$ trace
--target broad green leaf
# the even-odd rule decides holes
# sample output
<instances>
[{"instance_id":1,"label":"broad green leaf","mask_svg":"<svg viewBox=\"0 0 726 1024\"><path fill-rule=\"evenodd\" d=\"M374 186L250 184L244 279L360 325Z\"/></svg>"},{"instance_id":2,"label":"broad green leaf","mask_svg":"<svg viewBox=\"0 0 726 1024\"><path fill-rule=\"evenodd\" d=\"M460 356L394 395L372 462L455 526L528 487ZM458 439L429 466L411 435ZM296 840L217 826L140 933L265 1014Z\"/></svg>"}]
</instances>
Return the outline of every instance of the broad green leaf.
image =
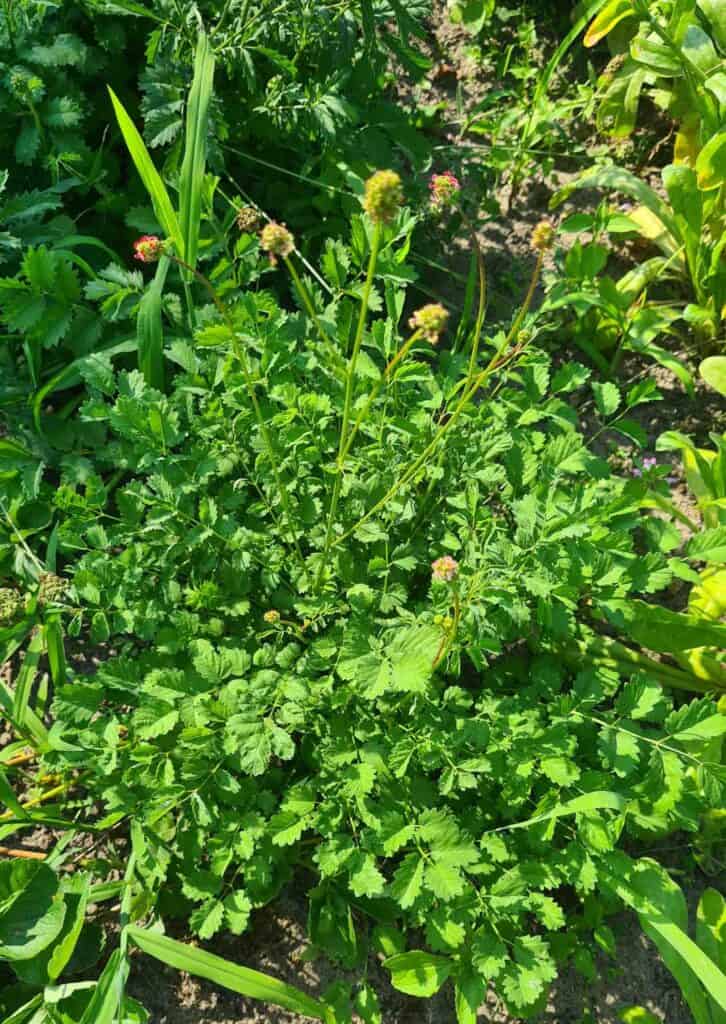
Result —
<instances>
[{"instance_id":1,"label":"broad green leaf","mask_svg":"<svg viewBox=\"0 0 726 1024\"><path fill-rule=\"evenodd\" d=\"M693 23L688 26L681 42L681 49L690 63L701 70L705 75L712 70L720 67L722 63L710 37L698 24Z\"/></svg>"},{"instance_id":2,"label":"broad green leaf","mask_svg":"<svg viewBox=\"0 0 726 1024\"><path fill-rule=\"evenodd\" d=\"M677 612L638 600L614 600L602 604L602 609L610 622L639 645L660 653L675 653L705 646L726 647L726 625L706 622L696 616Z\"/></svg>"},{"instance_id":3,"label":"broad green leaf","mask_svg":"<svg viewBox=\"0 0 726 1024\"><path fill-rule=\"evenodd\" d=\"M699 188L705 191L710 191L722 186L726 180L726 131L720 131L709 140L701 150L696 161L696 170Z\"/></svg>"},{"instance_id":4,"label":"broad green leaf","mask_svg":"<svg viewBox=\"0 0 726 1024\"><path fill-rule=\"evenodd\" d=\"M178 254L184 254L184 243L181 228L166 188L150 156L142 138L122 104L111 88L108 87L115 113L122 133L130 154L150 197L157 218L167 236L173 243Z\"/></svg>"},{"instance_id":5,"label":"broad green leaf","mask_svg":"<svg viewBox=\"0 0 726 1024\"><path fill-rule=\"evenodd\" d=\"M699 373L709 386L726 398L726 356L711 356L703 360L699 366Z\"/></svg>"},{"instance_id":6,"label":"broad green leaf","mask_svg":"<svg viewBox=\"0 0 726 1024\"><path fill-rule=\"evenodd\" d=\"M620 404L621 398L618 387L612 382L607 381L602 383L598 382L593 382L592 387L596 405L601 417L608 419L616 412Z\"/></svg>"},{"instance_id":7,"label":"broad green leaf","mask_svg":"<svg viewBox=\"0 0 726 1024\"><path fill-rule=\"evenodd\" d=\"M628 17L635 16L636 11L632 0L611 0L595 18L588 28L584 38L584 46L592 47L603 38L621 21Z\"/></svg>"},{"instance_id":8,"label":"broad green leaf","mask_svg":"<svg viewBox=\"0 0 726 1024\"><path fill-rule=\"evenodd\" d=\"M324 1004L312 998L301 991L266 974L237 965L219 956L182 943L155 932L130 925L127 929L129 938L144 952L178 970L182 970L220 985L234 992L316 1019L326 1020L326 1008Z\"/></svg>"},{"instance_id":9,"label":"broad green leaf","mask_svg":"<svg viewBox=\"0 0 726 1024\"><path fill-rule=\"evenodd\" d=\"M557 192L550 201L550 208L557 208L574 190L595 188L619 191L634 199L652 213L674 239L679 239L677 225L667 205L650 186L635 175L621 168L613 166L591 168L586 171L571 184Z\"/></svg>"},{"instance_id":10,"label":"broad green leaf","mask_svg":"<svg viewBox=\"0 0 726 1024\"><path fill-rule=\"evenodd\" d=\"M203 30L199 37L195 58L194 75L186 112L185 147L179 187L180 225L184 245L183 257L192 269L196 267L206 155L208 127L208 112L213 90L214 56L206 34Z\"/></svg>"},{"instance_id":11,"label":"broad green leaf","mask_svg":"<svg viewBox=\"0 0 726 1024\"><path fill-rule=\"evenodd\" d=\"M698 6L705 15L710 23L716 41L722 50L726 51L726 5L724 5L723 0L697 0Z\"/></svg>"},{"instance_id":12,"label":"broad green leaf","mask_svg":"<svg viewBox=\"0 0 726 1024\"><path fill-rule=\"evenodd\" d=\"M421 891L424 873L424 861L418 853L411 853L406 855L396 871L391 886L391 894L404 910L409 908L417 899Z\"/></svg>"},{"instance_id":13,"label":"broad green leaf","mask_svg":"<svg viewBox=\"0 0 726 1024\"><path fill-rule=\"evenodd\" d=\"M703 208L702 197L693 169L684 165L670 165L663 170L663 181L668 194L679 233L685 247L686 259L692 278L697 281L699 268L699 252L703 222Z\"/></svg>"},{"instance_id":14,"label":"broad green leaf","mask_svg":"<svg viewBox=\"0 0 726 1024\"><path fill-rule=\"evenodd\" d=\"M703 893L699 902L697 911L696 936L699 947L721 971L726 973L726 902L722 894L713 888L707 888ZM713 1005L711 1011L714 1024L726 1024L726 1011Z\"/></svg>"},{"instance_id":15,"label":"broad green leaf","mask_svg":"<svg viewBox=\"0 0 726 1024\"><path fill-rule=\"evenodd\" d=\"M454 962L449 958L421 951L413 951L395 955L385 960L383 966L391 972L391 983L397 989L409 995L427 998L435 994L451 974Z\"/></svg>"},{"instance_id":16,"label":"broad green leaf","mask_svg":"<svg viewBox=\"0 0 726 1024\"><path fill-rule=\"evenodd\" d=\"M117 948L109 959L98 981L92 997L85 1010L79 1024L116 1024L117 1012L123 997L124 989L129 972L128 960Z\"/></svg>"},{"instance_id":17,"label":"broad green leaf","mask_svg":"<svg viewBox=\"0 0 726 1024\"><path fill-rule=\"evenodd\" d=\"M686 933L687 915L685 900L679 888L669 877L663 867L650 859L642 859L626 869L612 870L604 876L624 902L636 910L647 933L653 937L670 970L674 973L687 999L697 1021L709 1022L710 1018L703 994L704 988L719 1009L726 1012L726 976ZM627 858L620 856L618 864L628 864Z\"/></svg>"},{"instance_id":18,"label":"broad green leaf","mask_svg":"<svg viewBox=\"0 0 726 1024\"><path fill-rule=\"evenodd\" d=\"M688 545L687 554L688 558L707 562L722 563L726 562L726 526L720 526L712 529L703 531L692 537Z\"/></svg>"},{"instance_id":19,"label":"broad green leaf","mask_svg":"<svg viewBox=\"0 0 726 1024\"><path fill-rule=\"evenodd\" d=\"M0 958L20 961L32 959L53 942L62 929L66 911L55 872L43 862L0 862Z\"/></svg>"}]
</instances>

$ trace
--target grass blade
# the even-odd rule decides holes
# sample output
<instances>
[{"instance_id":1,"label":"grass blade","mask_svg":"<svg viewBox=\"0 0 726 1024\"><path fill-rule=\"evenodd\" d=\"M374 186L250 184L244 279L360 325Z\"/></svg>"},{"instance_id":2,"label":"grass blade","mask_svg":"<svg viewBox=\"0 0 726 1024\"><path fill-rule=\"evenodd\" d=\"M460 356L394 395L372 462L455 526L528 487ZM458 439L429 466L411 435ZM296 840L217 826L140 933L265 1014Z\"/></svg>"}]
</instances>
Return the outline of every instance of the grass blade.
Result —
<instances>
[{"instance_id":1,"label":"grass blade","mask_svg":"<svg viewBox=\"0 0 726 1024\"><path fill-rule=\"evenodd\" d=\"M160 391L164 390L165 380L163 354L162 295L170 262L166 257L162 257L157 267L156 273L140 302L137 317L138 366L148 384Z\"/></svg>"},{"instance_id":2,"label":"grass blade","mask_svg":"<svg viewBox=\"0 0 726 1024\"><path fill-rule=\"evenodd\" d=\"M156 169L142 138L122 104L111 88L108 87L117 120L127 147L139 174L149 194L157 219L162 226L167 237L171 239L178 253L183 253L183 239L178 220L166 188Z\"/></svg>"},{"instance_id":3,"label":"grass blade","mask_svg":"<svg viewBox=\"0 0 726 1024\"><path fill-rule=\"evenodd\" d=\"M129 938L144 952L172 967L206 979L237 993L320 1020L326 1020L328 1009L325 1005L295 988L268 975L232 963L219 956L184 944L156 932L129 925L127 930Z\"/></svg>"},{"instance_id":4,"label":"grass blade","mask_svg":"<svg viewBox=\"0 0 726 1024\"><path fill-rule=\"evenodd\" d=\"M120 1005L129 971L128 960L116 949L109 959L100 977L93 995L81 1019L79 1024L114 1024L117 1010Z\"/></svg>"},{"instance_id":5,"label":"grass blade","mask_svg":"<svg viewBox=\"0 0 726 1024\"><path fill-rule=\"evenodd\" d=\"M50 616L44 627L45 639L51 675L54 684L59 687L67 682L66 665L61 620L59 615Z\"/></svg>"},{"instance_id":6,"label":"grass blade","mask_svg":"<svg viewBox=\"0 0 726 1024\"><path fill-rule=\"evenodd\" d=\"M39 630L32 638L26 651L24 659L16 680L11 712L12 723L18 731L31 736L38 748L48 749L48 734L41 720L30 706L31 691L44 646L44 640L43 631Z\"/></svg>"},{"instance_id":7,"label":"grass blade","mask_svg":"<svg viewBox=\"0 0 726 1024\"><path fill-rule=\"evenodd\" d=\"M595 810L608 809L621 811L626 809L630 802L626 797L611 791L593 791L572 799L562 804L558 804L548 812L534 816L524 821L489 830L485 834L522 828L547 820L577 813L588 813Z\"/></svg>"},{"instance_id":8,"label":"grass blade","mask_svg":"<svg viewBox=\"0 0 726 1024\"><path fill-rule=\"evenodd\" d=\"M193 269L196 265L201 215L201 202L205 169L209 106L213 91L214 57L206 34L202 32L199 39L195 59L194 75L186 112L185 152L180 177L180 225L184 248L182 257Z\"/></svg>"}]
</instances>

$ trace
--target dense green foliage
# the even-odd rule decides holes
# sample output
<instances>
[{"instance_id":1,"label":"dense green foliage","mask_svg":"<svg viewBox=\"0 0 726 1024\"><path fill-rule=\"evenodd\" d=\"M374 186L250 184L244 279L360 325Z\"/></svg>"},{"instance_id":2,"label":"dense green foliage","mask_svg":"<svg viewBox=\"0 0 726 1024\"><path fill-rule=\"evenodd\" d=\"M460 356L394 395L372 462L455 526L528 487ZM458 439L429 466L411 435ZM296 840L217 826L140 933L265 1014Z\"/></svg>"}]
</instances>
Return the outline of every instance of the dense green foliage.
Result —
<instances>
[{"instance_id":1,"label":"dense green foliage","mask_svg":"<svg viewBox=\"0 0 726 1024\"><path fill-rule=\"evenodd\" d=\"M422 998L451 985L454 1020L474 1024L490 985L514 1019L536 1019L559 972L569 967L594 980L598 954L617 955L611 915L632 908L678 981L697 1024L720 1024L726 1009L721 896L704 892L694 943L682 893L663 865L640 854L675 832L705 873L723 868L726 605L726 439L712 431L709 448L672 429L659 437L658 450L681 452L692 507L674 502L668 468L647 457L622 476L596 443L603 434L646 446L641 408L662 398L652 378L620 383L611 377L625 348L658 359L691 388L694 376L655 339L675 323L677 300L646 302L649 286L688 276L697 298L682 314L701 347L719 339L724 188L719 100L705 99L692 158L663 171L668 203L631 172L603 163L577 183L622 189L660 217L671 252L611 280L603 238L634 237L643 217L608 206L569 215L562 233L591 232L552 260L556 227L544 220L532 232L530 279L505 322L485 326L487 269L473 221L481 166L463 187L451 171L421 180L375 166L431 168L435 119L414 119L394 103L392 66L418 80L431 66L426 4L174 3L5 4L0 17L0 103L19 131L0 143L3 172L0 389L0 651L8 669L0 696L9 731L0 758L0 890L0 1009L6 1024L142 1024L148 1012L126 994L131 948L239 992L329 1023L386 1020L366 962L380 956L395 989ZM574 111L611 109L620 93L608 81L568 102L552 82L588 24L588 46L619 29L638 68L660 54L640 20L666 19L674 48L709 29L722 49L720 11L706 1L653 4L615 0L578 9L550 62L513 56L534 42L534 22L519 23L510 52L515 109L500 120L483 178L505 175L515 200L540 146L549 151ZM289 884L307 893L310 956L327 956L347 976L316 997L169 936L244 935ZM422 250L463 225L471 239L470 273L447 308L418 299L431 291ZM516 16L477 2L452 12L480 44L490 19ZM621 68L663 99L663 59L654 72ZM48 854L22 844L29 829L53 833ZM687 83L678 79L664 105L680 118ZM551 349L554 329L587 363ZM238 182L254 162L266 170L244 191ZM468 113L464 131L476 134L485 105ZM105 929L108 902L118 902L118 930ZM517 136L509 162L499 144Z\"/></svg>"}]
</instances>

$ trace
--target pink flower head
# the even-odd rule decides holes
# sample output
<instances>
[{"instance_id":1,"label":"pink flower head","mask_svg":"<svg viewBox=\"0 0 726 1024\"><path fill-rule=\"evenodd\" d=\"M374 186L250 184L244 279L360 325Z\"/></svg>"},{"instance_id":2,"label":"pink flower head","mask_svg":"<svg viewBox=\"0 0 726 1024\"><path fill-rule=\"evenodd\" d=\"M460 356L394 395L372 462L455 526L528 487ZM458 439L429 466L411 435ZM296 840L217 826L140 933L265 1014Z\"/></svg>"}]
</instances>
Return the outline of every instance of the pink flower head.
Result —
<instances>
[{"instance_id":1,"label":"pink flower head","mask_svg":"<svg viewBox=\"0 0 726 1024\"><path fill-rule=\"evenodd\" d=\"M458 574L459 568L459 564L452 556L446 555L437 559L432 562L432 576L433 580L443 582L450 582L454 580Z\"/></svg>"},{"instance_id":2,"label":"pink flower head","mask_svg":"<svg viewBox=\"0 0 726 1024\"><path fill-rule=\"evenodd\" d=\"M134 242L133 246L135 255L134 258L145 263L154 263L158 261L164 250L164 243L159 237L151 235L144 235Z\"/></svg>"},{"instance_id":3,"label":"pink flower head","mask_svg":"<svg viewBox=\"0 0 726 1024\"><path fill-rule=\"evenodd\" d=\"M458 201L461 191L461 184L453 172L447 170L440 174L433 174L430 179L429 185L431 196L431 204L436 209L442 209L453 205Z\"/></svg>"}]
</instances>

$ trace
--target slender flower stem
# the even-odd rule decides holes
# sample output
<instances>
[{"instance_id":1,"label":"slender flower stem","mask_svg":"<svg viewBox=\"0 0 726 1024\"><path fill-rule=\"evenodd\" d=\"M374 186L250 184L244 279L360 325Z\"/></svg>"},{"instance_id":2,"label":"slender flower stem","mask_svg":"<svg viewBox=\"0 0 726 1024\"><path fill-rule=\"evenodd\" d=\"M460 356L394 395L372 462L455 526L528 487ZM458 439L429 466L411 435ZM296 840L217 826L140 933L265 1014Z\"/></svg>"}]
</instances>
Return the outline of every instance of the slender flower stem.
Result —
<instances>
[{"instance_id":1,"label":"slender flower stem","mask_svg":"<svg viewBox=\"0 0 726 1024\"><path fill-rule=\"evenodd\" d=\"M284 261L306 311L312 320L320 339L339 368L344 367L344 363L340 355L324 331L317 315L309 292L299 275L290 257L285 255Z\"/></svg>"},{"instance_id":2,"label":"slender flower stem","mask_svg":"<svg viewBox=\"0 0 726 1024\"><path fill-rule=\"evenodd\" d=\"M353 534L395 496L402 486L414 476L435 450L440 442L453 427L468 403L493 372L510 362L511 358L503 359L504 354L518 330L532 302L542 269L544 254L539 253L528 291L523 304L507 337L485 368L479 373L464 393L449 419L441 426L428 446L395 482L386 494L348 531L335 540L332 546L336 546ZM518 355L524 346L517 346L512 355Z\"/></svg>"},{"instance_id":3,"label":"slender flower stem","mask_svg":"<svg viewBox=\"0 0 726 1024\"><path fill-rule=\"evenodd\" d=\"M474 227L462 210L462 218L471 235L477 260L479 281L479 300L477 318L475 324L474 335L466 378L455 388L452 399L462 386L466 392L472 380L478 358L481 336L486 310L486 271L482 253ZM420 505L420 509L413 530L416 531L425 514L428 503L436 482L432 475ZM438 460L440 465L444 454L443 450L439 453Z\"/></svg>"},{"instance_id":4,"label":"slender flower stem","mask_svg":"<svg viewBox=\"0 0 726 1024\"><path fill-rule=\"evenodd\" d=\"M242 368L245 384L272 468L291 539L302 568L306 568L303 556L295 534L288 492L281 475L270 436L256 394L252 375L246 355L239 342L234 325L225 306L221 301L213 286L201 272L192 267L176 255L169 257L179 265L188 270L204 285L230 331L234 353Z\"/></svg>"},{"instance_id":5,"label":"slender flower stem","mask_svg":"<svg viewBox=\"0 0 726 1024\"><path fill-rule=\"evenodd\" d=\"M422 330L417 330L398 351L385 368L380 380L373 387L351 430L342 455L342 460L345 460L355 437L371 406L380 391L383 384L387 382L394 367L405 358L413 344L421 338Z\"/></svg>"},{"instance_id":6,"label":"slender flower stem","mask_svg":"<svg viewBox=\"0 0 726 1024\"><path fill-rule=\"evenodd\" d=\"M328 516L323 553L316 582L316 590L320 587L331 547L333 526L342 484L345 457L347 450L346 445L351 408L356 366L363 339L370 297L382 235L382 226L380 221L375 223L366 277L361 300L361 306L355 338L348 368L342 421L340 434L336 473Z\"/></svg>"},{"instance_id":7,"label":"slender flower stem","mask_svg":"<svg viewBox=\"0 0 726 1024\"><path fill-rule=\"evenodd\" d=\"M474 227L462 211L462 215L465 224L470 233L475 250L477 260L479 281L479 303L472 347L466 380L467 386L472 379L477 360L486 309L486 299L487 295L485 266L481 249Z\"/></svg>"}]
</instances>

